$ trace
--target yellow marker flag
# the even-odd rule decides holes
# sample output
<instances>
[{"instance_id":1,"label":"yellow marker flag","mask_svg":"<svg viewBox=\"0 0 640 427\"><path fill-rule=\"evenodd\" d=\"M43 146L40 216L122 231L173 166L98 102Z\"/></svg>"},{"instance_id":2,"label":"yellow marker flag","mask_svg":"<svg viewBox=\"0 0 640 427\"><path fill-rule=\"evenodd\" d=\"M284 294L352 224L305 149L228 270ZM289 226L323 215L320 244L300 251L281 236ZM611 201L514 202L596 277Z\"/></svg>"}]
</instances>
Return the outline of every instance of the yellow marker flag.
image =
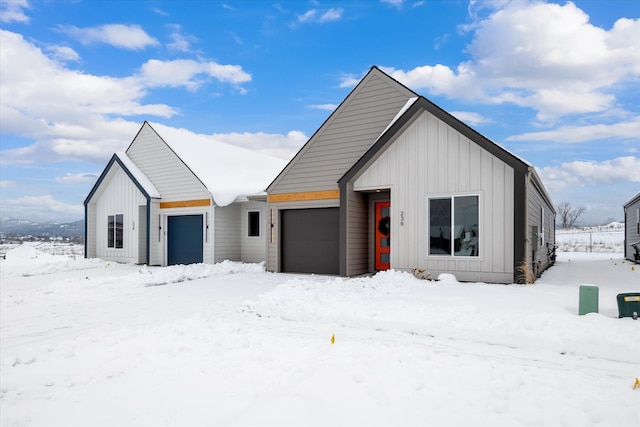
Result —
<instances>
[{"instance_id":1,"label":"yellow marker flag","mask_svg":"<svg viewBox=\"0 0 640 427\"><path fill-rule=\"evenodd\" d=\"M634 391L636 388L640 388L640 380L637 378L636 378L633 388Z\"/></svg>"},{"instance_id":2,"label":"yellow marker flag","mask_svg":"<svg viewBox=\"0 0 640 427\"><path fill-rule=\"evenodd\" d=\"M331 343L334 344L335 342L335 334L333 334L331 338Z\"/></svg>"}]
</instances>

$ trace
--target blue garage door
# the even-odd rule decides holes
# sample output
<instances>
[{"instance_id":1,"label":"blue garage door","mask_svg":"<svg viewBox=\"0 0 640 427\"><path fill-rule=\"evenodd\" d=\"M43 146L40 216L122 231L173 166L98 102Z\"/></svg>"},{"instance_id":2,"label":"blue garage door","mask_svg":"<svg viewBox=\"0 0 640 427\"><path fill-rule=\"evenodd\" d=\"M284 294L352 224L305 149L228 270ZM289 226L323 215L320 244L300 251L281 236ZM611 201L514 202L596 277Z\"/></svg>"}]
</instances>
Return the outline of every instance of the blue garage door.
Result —
<instances>
[{"instance_id":1,"label":"blue garage door","mask_svg":"<svg viewBox=\"0 0 640 427\"><path fill-rule=\"evenodd\" d=\"M203 215L185 215L181 216L169 216L167 233L168 237L168 265L200 263L203 262Z\"/></svg>"}]
</instances>

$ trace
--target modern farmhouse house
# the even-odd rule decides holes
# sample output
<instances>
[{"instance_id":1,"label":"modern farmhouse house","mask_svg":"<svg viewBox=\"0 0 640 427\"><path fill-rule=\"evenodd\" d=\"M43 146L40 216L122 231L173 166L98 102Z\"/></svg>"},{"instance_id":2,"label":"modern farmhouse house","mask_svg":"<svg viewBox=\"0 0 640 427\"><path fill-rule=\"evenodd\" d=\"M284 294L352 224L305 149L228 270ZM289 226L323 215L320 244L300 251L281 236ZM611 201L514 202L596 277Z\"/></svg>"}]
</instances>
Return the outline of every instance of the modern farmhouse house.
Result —
<instances>
[{"instance_id":1,"label":"modern farmhouse house","mask_svg":"<svg viewBox=\"0 0 640 427\"><path fill-rule=\"evenodd\" d=\"M624 217L625 229L624 252L625 258L632 261L640 262L640 192L624 204Z\"/></svg>"},{"instance_id":2,"label":"modern farmhouse house","mask_svg":"<svg viewBox=\"0 0 640 427\"><path fill-rule=\"evenodd\" d=\"M271 271L334 274L348 277L392 268L403 270L424 269L433 274L452 273L460 280L511 283L524 280L520 268L524 264L537 275L552 264L555 239L555 209L550 197L532 166L491 141L423 97L418 95L374 66L301 149L268 187L268 230L267 269Z\"/></svg>"},{"instance_id":3,"label":"modern farmhouse house","mask_svg":"<svg viewBox=\"0 0 640 427\"><path fill-rule=\"evenodd\" d=\"M286 161L220 142L183 130L145 122L125 152L114 154L85 200L85 256L123 262L157 265L185 264L198 262L213 263L225 260L260 262L266 258L266 197L264 189L283 167Z\"/></svg>"}]
</instances>

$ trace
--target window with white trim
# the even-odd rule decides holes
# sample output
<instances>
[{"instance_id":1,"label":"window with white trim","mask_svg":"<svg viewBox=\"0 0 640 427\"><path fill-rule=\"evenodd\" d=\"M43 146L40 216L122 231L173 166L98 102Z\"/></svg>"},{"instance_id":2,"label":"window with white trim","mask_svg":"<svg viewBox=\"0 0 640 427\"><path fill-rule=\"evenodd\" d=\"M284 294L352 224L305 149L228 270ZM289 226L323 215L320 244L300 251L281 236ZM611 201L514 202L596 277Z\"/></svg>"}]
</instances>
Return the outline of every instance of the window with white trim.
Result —
<instances>
[{"instance_id":1,"label":"window with white trim","mask_svg":"<svg viewBox=\"0 0 640 427\"><path fill-rule=\"evenodd\" d=\"M456 256L479 256L479 195L475 195L429 198L429 255Z\"/></svg>"},{"instance_id":2,"label":"window with white trim","mask_svg":"<svg viewBox=\"0 0 640 427\"><path fill-rule=\"evenodd\" d=\"M123 248L123 214L117 214L115 215L108 215L107 228L107 247L119 249Z\"/></svg>"}]
</instances>

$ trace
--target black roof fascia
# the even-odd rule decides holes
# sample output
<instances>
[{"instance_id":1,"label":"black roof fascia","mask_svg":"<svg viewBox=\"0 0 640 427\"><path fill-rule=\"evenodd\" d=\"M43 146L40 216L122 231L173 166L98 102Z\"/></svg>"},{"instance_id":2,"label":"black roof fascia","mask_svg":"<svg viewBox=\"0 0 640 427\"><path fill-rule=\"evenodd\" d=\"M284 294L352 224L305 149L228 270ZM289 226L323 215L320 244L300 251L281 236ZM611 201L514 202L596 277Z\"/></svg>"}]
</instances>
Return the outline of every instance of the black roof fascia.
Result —
<instances>
[{"instance_id":1,"label":"black roof fascia","mask_svg":"<svg viewBox=\"0 0 640 427\"><path fill-rule=\"evenodd\" d=\"M84 226L84 258L87 258L88 250L87 246L88 246L87 242L88 236L88 225L87 227L88 207L86 203L84 205L84 219L85 217Z\"/></svg>"},{"instance_id":2,"label":"black roof fascia","mask_svg":"<svg viewBox=\"0 0 640 427\"><path fill-rule=\"evenodd\" d=\"M523 173L528 171L529 165L525 162L497 144L487 138L430 101L423 96L419 96L412 106L408 109L396 121L374 144L338 181L339 187L350 180L392 139L396 136L397 132L401 129L421 110L427 111L490 153L506 163L517 171Z\"/></svg>"},{"instance_id":3,"label":"black roof fascia","mask_svg":"<svg viewBox=\"0 0 640 427\"><path fill-rule=\"evenodd\" d=\"M144 188L133 175L126 167L118 157L117 154L114 154L105 168L103 172L90 192L84 202L84 205L87 205L105 178L114 163L118 163L118 164L141 192L144 195L148 202L150 201L151 197Z\"/></svg>"},{"instance_id":4,"label":"black roof fascia","mask_svg":"<svg viewBox=\"0 0 640 427\"><path fill-rule=\"evenodd\" d=\"M87 196L83 202L85 206L89 203L91 199L105 178L108 172L117 158L117 155L114 153L96 182Z\"/></svg>"},{"instance_id":5,"label":"black roof fascia","mask_svg":"<svg viewBox=\"0 0 640 427\"><path fill-rule=\"evenodd\" d=\"M142 128L143 130L145 124L150 126L151 127L149 122L145 120L132 140L125 151L126 152L128 151L133 144L134 142L142 131Z\"/></svg>"}]
</instances>

